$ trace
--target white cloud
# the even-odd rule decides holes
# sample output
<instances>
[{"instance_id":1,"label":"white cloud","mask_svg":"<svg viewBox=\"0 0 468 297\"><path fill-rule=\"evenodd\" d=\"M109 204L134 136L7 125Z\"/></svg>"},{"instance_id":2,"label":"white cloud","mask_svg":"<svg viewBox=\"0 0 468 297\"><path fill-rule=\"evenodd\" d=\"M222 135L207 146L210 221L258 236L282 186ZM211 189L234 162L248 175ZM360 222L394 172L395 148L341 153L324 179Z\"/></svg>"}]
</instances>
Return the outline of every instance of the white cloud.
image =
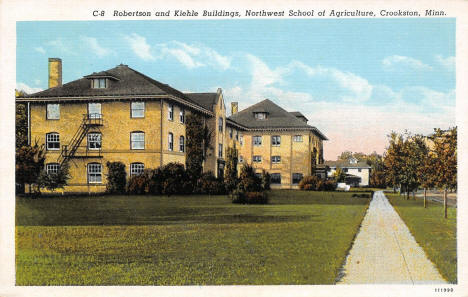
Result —
<instances>
[{"instance_id":1,"label":"white cloud","mask_svg":"<svg viewBox=\"0 0 468 297\"><path fill-rule=\"evenodd\" d=\"M383 59L382 62L382 66L383 64L385 70L399 70L403 68L409 68L415 70L432 70L432 67L428 65L423 63L422 61L409 57L405 56L393 55L394 56L389 56Z\"/></svg>"},{"instance_id":2,"label":"white cloud","mask_svg":"<svg viewBox=\"0 0 468 297\"><path fill-rule=\"evenodd\" d=\"M75 52L70 45L63 41L62 39L58 38L59 39L52 40L46 43L46 45L56 49L57 50L61 51L61 52L74 55L75 53Z\"/></svg>"},{"instance_id":3,"label":"white cloud","mask_svg":"<svg viewBox=\"0 0 468 297\"><path fill-rule=\"evenodd\" d=\"M108 55L112 53L113 52L109 49L105 48L101 46L96 38L85 36L81 36L80 38L83 43L92 50L94 54L95 54L99 57L103 57Z\"/></svg>"},{"instance_id":4,"label":"white cloud","mask_svg":"<svg viewBox=\"0 0 468 297\"><path fill-rule=\"evenodd\" d=\"M309 124L315 126L323 132L330 140L325 143L325 159L335 159L343 150L359 151L370 153L374 151L382 154L388 142L387 135L393 130L402 132L407 129L414 133L429 134L434 127L446 128L455 124L455 90L450 90L446 92L436 91L426 87L407 87L397 91L385 85L373 85L364 78L350 72L342 71L338 69L319 66L312 67L299 61L294 61L284 66L272 68L259 58L252 55L246 55L251 67L247 71L246 75L251 76L248 84L236 84L223 90L226 101L238 101L241 110L267 97L289 111L299 110L309 118ZM302 92L290 90L291 81L303 75L312 83L317 82L332 85L332 92L339 91L341 98L337 101L325 100L313 91Z\"/></svg>"},{"instance_id":5,"label":"white cloud","mask_svg":"<svg viewBox=\"0 0 468 297\"><path fill-rule=\"evenodd\" d=\"M34 80L35 85L40 85L41 84L41 80L37 79Z\"/></svg>"},{"instance_id":6,"label":"white cloud","mask_svg":"<svg viewBox=\"0 0 468 297\"><path fill-rule=\"evenodd\" d=\"M40 53L45 54L46 52L44 48L40 46L38 47L34 47L34 50Z\"/></svg>"},{"instance_id":7,"label":"white cloud","mask_svg":"<svg viewBox=\"0 0 468 297\"><path fill-rule=\"evenodd\" d=\"M38 92L43 90L44 89L40 88L31 87L24 83L20 82L19 81L16 85L16 88L17 90L27 92L25 93L30 94Z\"/></svg>"},{"instance_id":8,"label":"white cloud","mask_svg":"<svg viewBox=\"0 0 468 297\"><path fill-rule=\"evenodd\" d=\"M131 33L133 34L123 36L125 37L123 38L129 43L131 48L136 55L142 59L146 61L150 61L155 60L155 58L151 52L151 46L146 42L146 38L135 33Z\"/></svg>"},{"instance_id":9,"label":"white cloud","mask_svg":"<svg viewBox=\"0 0 468 297\"><path fill-rule=\"evenodd\" d=\"M210 66L216 69L226 70L231 67L231 58L226 56L221 56L218 52L211 48L200 44L188 44L177 41L172 41L167 43L157 44L155 47L159 59L170 57L174 58L181 64L190 69L201 67Z\"/></svg>"},{"instance_id":10,"label":"white cloud","mask_svg":"<svg viewBox=\"0 0 468 297\"><path fill-rule=\"evenodd\" d=\"M440 55L436 55L435 58L438 63L445 68L450 71L454 71L455 69L455 61L456 61L454 56L450 56L445 58Z\"/></svg>"}]
</instances>

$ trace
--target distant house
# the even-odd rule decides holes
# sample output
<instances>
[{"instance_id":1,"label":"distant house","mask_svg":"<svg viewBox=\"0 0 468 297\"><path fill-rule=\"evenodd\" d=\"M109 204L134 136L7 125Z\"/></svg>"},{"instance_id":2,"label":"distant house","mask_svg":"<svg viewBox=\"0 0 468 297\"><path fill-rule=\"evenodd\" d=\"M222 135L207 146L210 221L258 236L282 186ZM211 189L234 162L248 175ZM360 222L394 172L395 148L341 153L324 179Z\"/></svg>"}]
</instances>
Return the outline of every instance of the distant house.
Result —
<instances>
[{"instance_id":1,"label":"distant house","mask_svg":"<svg viewBox=\"0 0 468 297\"><path fill-rule=\"evenodd\" d=\"M362 187L365 186L369 186L371 168L366 162L357 160L357 159L353 157L347 160L329 161L325 161L324 165L328 166L327 175L328 177L332 177L338 168L340 168L345 172L346 176L345 180L346 184L353 186L358 186Z\"/></svg>"}]
</instances>

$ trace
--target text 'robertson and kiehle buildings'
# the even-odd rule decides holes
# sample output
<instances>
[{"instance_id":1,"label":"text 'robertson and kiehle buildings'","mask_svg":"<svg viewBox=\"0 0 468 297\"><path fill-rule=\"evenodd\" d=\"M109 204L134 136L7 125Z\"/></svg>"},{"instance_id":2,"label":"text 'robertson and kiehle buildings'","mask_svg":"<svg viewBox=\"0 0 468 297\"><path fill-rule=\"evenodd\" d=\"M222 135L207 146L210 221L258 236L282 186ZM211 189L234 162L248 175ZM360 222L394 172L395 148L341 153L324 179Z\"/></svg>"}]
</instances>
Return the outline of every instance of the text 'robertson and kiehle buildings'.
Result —
<instances>
[{"instance_id":1,"label":"text 'robertson and kiehle buildings'","mask_svg":"<svg viewBox=\"0 0 468 297\"><path fill-rule=\"evenodd\" d=\"M218 177L223 176L227 147L237 146L240 165L250 163L259 173L264 169L270 173L272 188L295 188L303 176L310 175L314 165L323 163L323 141L327 139L318 129L307 124L308 119L299 112L289 112L267 99L238 112L238 102L231 102L232 113L228 117L221 89L212 93L184 93L121 64L114 68L89 75L62 85L62 61L57 58L49 58L49 89L32 94L17 97L16 102L27 104L28 118L28 142L44 144L47 151L45 169L49 172L55 172L67 161L69 165L70 179L63 192L105 192L107 162L119 161L125 164L128 176L139 174L146 168L156 168L171 162L185 164L186 152L185 116L189 113L198 113L212 132L212 146L204 163L204 171L212 171Z\"/></svg>"}]
</instances>

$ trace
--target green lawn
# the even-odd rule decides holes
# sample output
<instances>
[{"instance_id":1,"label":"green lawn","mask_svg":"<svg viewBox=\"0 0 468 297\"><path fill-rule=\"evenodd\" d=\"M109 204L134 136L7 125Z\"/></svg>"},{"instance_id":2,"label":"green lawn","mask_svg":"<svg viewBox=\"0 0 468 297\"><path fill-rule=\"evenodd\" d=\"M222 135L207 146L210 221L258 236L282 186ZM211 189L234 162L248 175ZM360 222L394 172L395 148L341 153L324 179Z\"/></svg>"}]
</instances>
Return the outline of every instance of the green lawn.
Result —
<instances>
[{"instance_id":1,"label":"green lawn","mask_svg":"<svg viewBox=\"0 0 468 297\"><path fill-rule=\"evenodd\" d=\"M424 209L422 200L407 200L401 195L390 193L385 193L394 207L406 224L417 241L422 247L430 259L438 268L443 277L452 283L457 283L457 257L456 234L456 222L457 208L448 207L448 219L444 219L443 214L443 206L429 201L428 208Z\"/></svg>"},{"instance_id":2,"label":"green lawn","mask_svg":"<svg viewBox=\"0 0 468 297\"><path fill-rule=\"evenodd\" d=\"M257 284L333 284L365 212L369 199L351 198L352 193L336 192L310 192L279 190L270 192L271 201L270 205L233 205L226 196L131 196L65 197L32 199L16 198L16 249L17 285L204 285Z\"/></svg>"}]
</instances>

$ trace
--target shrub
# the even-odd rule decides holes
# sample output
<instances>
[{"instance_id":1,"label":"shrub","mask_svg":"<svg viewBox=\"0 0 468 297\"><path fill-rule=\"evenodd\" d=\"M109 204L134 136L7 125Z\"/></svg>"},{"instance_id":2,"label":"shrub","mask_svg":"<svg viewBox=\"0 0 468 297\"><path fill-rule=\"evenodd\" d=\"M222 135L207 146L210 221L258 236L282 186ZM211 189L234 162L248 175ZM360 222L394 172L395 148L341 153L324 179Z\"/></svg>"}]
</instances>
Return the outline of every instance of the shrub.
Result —
<instances>
[{"instance_id":1,"label":"shrub","mask_svg":"<svg viewBox=\"0 0 468 297\"><path fill-rule=\"evenodd\" d=\"M352 197L355 198L370 198L370 194L352 194Z\"/></svg>"},{"instance_id":2,"label":"shrub","mask_svg":"<svg viewBox=\"0 0 468 297\"><path fill-rule=\"evenodd\" d=\"M265 170L263 170L262 173L262 186L263 190L270 190L270 177L271 177L269 173Z\"/></svg>"},{"instance_id":3,"label":"shrub","mask_svg":"<svg viewBox=\"0 0 468 297\"><path fill-rule=\"evenodd\" d=\"M245 164L244 164L241 170L241 171L239 179L238 189L244 192L259 192L263 190L262 186L262 182L260 178L256 175L254 169L251 165Z\"/></svg>"},{"instance_id":4,"label":"shrub","mask_svg":"<svg viewBox=\"0 0 468 297\"><path fill-rule=\"evenodd\" d=\"M239 190L235 190L231 195L232 201L233 203L244 204L267 204L268 202L268 196L266 192L243 192Z\"/></svg>"},{"instance_id":5,"label":"shrub","mask_svg":"<svg viewBox=\"0 0 468 297\"><path fill-rule=\"evenodd\" d=\"M334 191L336 189L337 183L332 180L328 180L323 183L323 191Z\"/></svg>"},{"instance_id":6,"label":"shrub","mask_svg":"<svg viewBox=\"0 0 468 297\"><path fill-rule=\"evenodd\" d=\"M203 173L201 177L198 179L197 183L196 192L202 194L216 195L217 194L224 194L226 193L226 189L225 185L222 180L216 178L213 173L211 171L204 173Z\"/></svg>"},{"instance_id":7,"label":"shrub","mask_svg":"<svg viewBox=\"0 0 468 297\"><path fill-rule=\"evenodd\" d=\"M148 191L147 190L149 182L148 175L143 172L142 174L133 176L130 177L127 184L126 191L129 194L135 194L139 195L144 194Z\"/></svg>"},{"instance_id":8,"label":"shrub","mask_svg":"<svg viewBox=\"0 0 468 297\"><path fill-rule=\"evenodd\" d=\"M302 190L314 191L317 190L317 184L321 181L320 178L314 175L312 176L305 176L299 183L299 188Z\"/></svg>"},{"instance_id":9,"label":"shrub","mask_svg":"<svg viewBox=\"0 0 468 297\"><path fill-rule=\"evenodd\" d=\"M162 187L162 194L170 195L177 194L187 194L192 192L193 188L191 181L190 181L183 165L179 163L169 163L164 166L161 169L162 174L163 178Z\"/></svg>"},{"instance_id":10,"label":"shrub","mask_svg":"<svg viewBox=\"0 0 468 297\"><path fill-rule=\"evenodd\" d=\"M164 177L161 168L156 168L158 169L149 169L145 170L145 174L147 175L148 179L147 192L154 195L158 195L162 193L163 189L163 182Z\"/></svg>"},{"instance_id":11,"label":"shrub","mask_svg":"<svg viewBox=\"0 0 468 297\"><path fill-rule=\"evenodd\" d=\"M106 165L108 169L106 189L108 193L120 194L125 192L126 182L126 178L125 165L121 162L107 162Z\"/></svg>"}]
</instances>

